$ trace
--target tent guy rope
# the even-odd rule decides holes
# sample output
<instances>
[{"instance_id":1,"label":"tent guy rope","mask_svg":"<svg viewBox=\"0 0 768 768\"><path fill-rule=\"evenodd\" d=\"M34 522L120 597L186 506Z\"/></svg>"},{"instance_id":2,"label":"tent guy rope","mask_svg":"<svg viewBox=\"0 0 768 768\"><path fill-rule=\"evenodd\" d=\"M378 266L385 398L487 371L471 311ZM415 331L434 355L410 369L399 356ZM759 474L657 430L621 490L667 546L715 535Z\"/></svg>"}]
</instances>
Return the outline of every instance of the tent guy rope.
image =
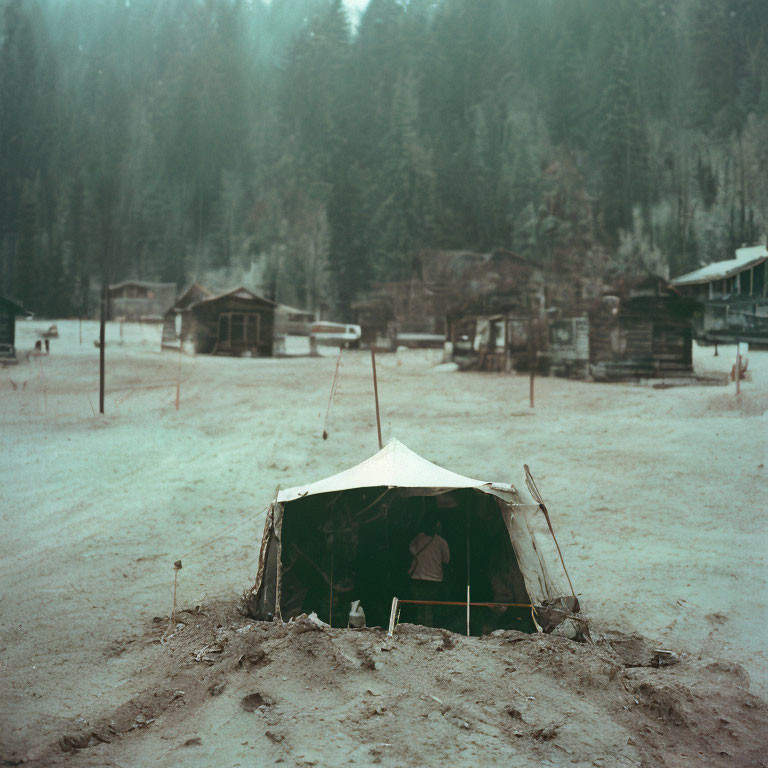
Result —
<instances>
[{"instance_id":1,"label":"tent guy rope","mask_svg":"<svg viewBox=\"0 0 768 768\"><path fill-rule=\"evenodd\" d=\"M333 399L334 399L338 386L340 366L341 357L343 349L340 346L338 355L328 403L323 424L323 430L322 434L323 440L327 440L328 436L327 427L327 423Z\"/></svg>"}]
</instances>

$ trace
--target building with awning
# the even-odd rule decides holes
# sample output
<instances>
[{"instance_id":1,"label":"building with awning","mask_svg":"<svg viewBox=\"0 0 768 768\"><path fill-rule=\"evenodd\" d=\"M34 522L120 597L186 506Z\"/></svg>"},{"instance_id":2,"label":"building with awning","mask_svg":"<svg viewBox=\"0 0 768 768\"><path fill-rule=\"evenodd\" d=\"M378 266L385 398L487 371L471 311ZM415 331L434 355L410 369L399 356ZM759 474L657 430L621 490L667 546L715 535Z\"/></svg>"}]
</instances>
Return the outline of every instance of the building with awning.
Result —
<instances>
[{"instance_id":1,"label":"building with awning","mask_svg":"<svg viewBox=\"0 0 768 768\"><path fill-rule=\"evenodd\" d=\"M765 245L737 248L734 258L715 262L673 279L669 284L682 295L697 300L702 306L694 321L694 334L698 341L713 343L726 343L747 342L753 344L768 344L768 249Z\"/></svg>"}]
</instances>

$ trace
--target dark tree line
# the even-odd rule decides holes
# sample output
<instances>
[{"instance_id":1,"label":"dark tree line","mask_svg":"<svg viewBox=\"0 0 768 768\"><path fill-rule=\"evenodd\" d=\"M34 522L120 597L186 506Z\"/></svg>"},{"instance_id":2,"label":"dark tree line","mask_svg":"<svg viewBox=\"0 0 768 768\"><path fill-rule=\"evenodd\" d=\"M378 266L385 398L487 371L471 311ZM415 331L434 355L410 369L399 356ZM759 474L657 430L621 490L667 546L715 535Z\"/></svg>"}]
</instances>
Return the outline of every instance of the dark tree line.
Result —
<instances>
[{"instance_id":1,"label":"dark tree line","mask_svg":"<svg viewBox=\"0 0 768 768\"><path fill-rule=\"evenodd\" d=\"M554 270L578 273L597 263L623 271L650 269L678 273L766 236L768 212L768 4L762 0L426 0L372 0L354 28L341 0L335 0L0 0L0 290L40 313L58 316L88 312L101 279L247 281L281 301L345 312L370 282L408 277L414 253L423 248L512 249Z\"/></svg>"}]
</instances>

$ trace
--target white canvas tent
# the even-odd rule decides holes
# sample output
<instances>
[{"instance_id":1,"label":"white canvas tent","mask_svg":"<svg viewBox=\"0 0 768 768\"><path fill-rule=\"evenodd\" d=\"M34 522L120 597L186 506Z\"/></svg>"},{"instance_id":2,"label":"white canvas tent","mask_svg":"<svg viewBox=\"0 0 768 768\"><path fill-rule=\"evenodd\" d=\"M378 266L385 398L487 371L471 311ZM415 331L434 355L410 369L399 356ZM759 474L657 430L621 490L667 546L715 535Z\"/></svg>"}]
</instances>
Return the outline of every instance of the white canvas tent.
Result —
<instances>
[{"instance_id":1,"label":"white canvas tent","mask_svg":"<svg viewBox=\"0 0 768 768\"><path fill-rule=\"evenodd\" d=\"M534 606L513 617L504 609L477 611L474 631L487 630L514 618L513 626L551 629L556 613L561 619L571 610L578 610L578 602L562 584L560 562L548 563L534 533L533 516L542 514L540 505L524 491L508 484L488 482L463 476L429 462L393 438L386 447L354 467L317 482L280 491L267 513L256 581L249 599L250 610L257 619L288 618L312 610L335 626L346 625L346 613L333 605L360 598L367 613L379 625L394 596L404 597L409 542L427 505L436 510L446 528L455 567L452 581L446 584L450 599L465 600L464 584L472 581L473 595L495 604L501 594L507 602Z\"/></svg>"}]
</instances>

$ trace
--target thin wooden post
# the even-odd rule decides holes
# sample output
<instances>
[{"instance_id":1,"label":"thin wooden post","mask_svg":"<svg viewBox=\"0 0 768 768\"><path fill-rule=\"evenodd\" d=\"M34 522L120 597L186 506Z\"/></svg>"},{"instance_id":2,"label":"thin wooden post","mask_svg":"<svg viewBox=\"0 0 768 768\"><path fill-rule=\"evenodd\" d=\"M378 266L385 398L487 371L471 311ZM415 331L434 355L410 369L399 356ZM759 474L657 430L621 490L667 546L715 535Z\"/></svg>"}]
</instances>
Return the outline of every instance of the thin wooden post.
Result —
<instances>
[{"instance_id":1,"label":"thin wooden post","mask_svg":"<svg viewBox=\"0 0 768 768\"><path fill-rule=\"evenodd\" d=\"M535 372L532 364L530 371L529 390L529 407L534 409L534 390Z\"/></svg>"},{"instance_id":2,"label":"thin wooden post","mask_svg":"<svg viewBox=\"0 0 768 768\"><path fill-rule=\"evenodd\" d=\"M739 396L740 394L740 382L741 372L740 368L741 362L740 348L740 344L737 339L736 346L737 344L736 365L735 371L736 389L736 395Z\"/></svg>"},{"instance_id":3,"label":"thin wooden post","mask_svg":"<svg viewBox=\"0 0 768 768\"><path fill-rule=\"evenodd\" d=\"M179 354L177 376L177 388L176 393L175 408L177 412L179 410L180 396L180 378L181 356L181 342L179 348Z\"/></svg>"},{"instance_id":4,"label":"thin wooden post","mask_svg":"<svg viewBox=\"0 0 768 768\"><path fill-rule=\"evenodd\" d=\"M373 378L375 402L377 429L379 450L383 448L381 432L379 405L377 384L377 380L374 345L371 345L371 354Z\"/></svg>"},{"instance_id":5,"label":"thin wooden post","mask_svg":"<svg viewBox=\"0 0 768 768\"><path fill-rule=\"evenodd\" d=\"M467 587L466 604L466 632L467 636L470 636L470 586L468 583Z\"/></svg>"},{"instance_id":6,"label":"thin wooden post","mask_svg":"<svg viewBox=\"0 0 768 768\"><path fill-rule=\"evenodd\" d=\"M104 400L105 378L105 334L106 312L106 280L102 287L102 291L100 315L100 336L99 381L99 413L104 415Z\"/></svg>"},{"instance_id":7,"label":"thin wooden post","mask_svg":"<svg viewBox=\"0 0 768 768\"><path fill-rule=\"evenodd\" d=\"M536 360L536 354L537 350L534 330L535 324L532 315L529 325L529 402L530 408L534 408L534 389Z\"/></svg>"}]
</instances>

